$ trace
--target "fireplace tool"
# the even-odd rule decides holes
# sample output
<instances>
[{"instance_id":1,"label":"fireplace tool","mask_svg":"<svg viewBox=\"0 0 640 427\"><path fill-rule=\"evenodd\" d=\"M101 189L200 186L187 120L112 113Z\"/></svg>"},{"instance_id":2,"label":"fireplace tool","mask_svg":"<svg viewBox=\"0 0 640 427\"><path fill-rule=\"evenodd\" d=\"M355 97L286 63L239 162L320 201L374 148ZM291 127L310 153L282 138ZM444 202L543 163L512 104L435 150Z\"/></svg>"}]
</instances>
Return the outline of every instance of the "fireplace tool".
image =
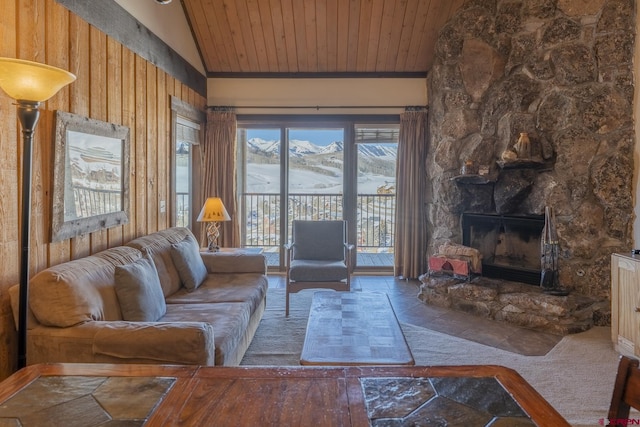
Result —
<instances>
[{"instance_id":1,"label":"fireplace tool","mask_svg":"<svg viewBox=\"0 0 640 427\"><path fill-rule=\"evenodd\" d=\"M545 207L545 221L541 239L541 266L542 268L540 285L544 293L559 296L565 296L570 293L559 285L559 280L558 262L559 258L559 243L555 226L555 218L552 207Z\"/></svg>"}]
</instances>

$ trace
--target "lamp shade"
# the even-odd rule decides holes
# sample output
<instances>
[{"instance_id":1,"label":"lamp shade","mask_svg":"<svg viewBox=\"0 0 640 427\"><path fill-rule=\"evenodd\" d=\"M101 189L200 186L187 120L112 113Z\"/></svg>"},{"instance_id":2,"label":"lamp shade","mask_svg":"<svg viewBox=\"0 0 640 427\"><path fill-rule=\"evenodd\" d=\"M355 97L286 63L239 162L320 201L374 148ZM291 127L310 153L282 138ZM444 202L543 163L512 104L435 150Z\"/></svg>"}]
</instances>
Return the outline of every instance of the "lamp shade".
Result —
<instances>
[{"instance_id":1,"label":"lamp shade","mask_svg":"<svg viewBox=\"0 0 640 427\"><path fill-rule=\"evenodd\" d=\"M0 58L0 88L12 98L16 100L20 100L38 102L42 102L47 100L57 93L61 88L75 80L76 76L69 72L55 67L40 63L12 58Z\"/></svg>"},{"instance_id":2,"label":"lamp shade","mask_svg":"<svg viewBox=\"0 0 640 427\"><path fill-rule=\"evenodd\" d=\"M211 197L206 200L204 205L197 219L198 222L210 222L227 221L231 220L231 219L220 197Z\"/></svg>"}]
</instances>

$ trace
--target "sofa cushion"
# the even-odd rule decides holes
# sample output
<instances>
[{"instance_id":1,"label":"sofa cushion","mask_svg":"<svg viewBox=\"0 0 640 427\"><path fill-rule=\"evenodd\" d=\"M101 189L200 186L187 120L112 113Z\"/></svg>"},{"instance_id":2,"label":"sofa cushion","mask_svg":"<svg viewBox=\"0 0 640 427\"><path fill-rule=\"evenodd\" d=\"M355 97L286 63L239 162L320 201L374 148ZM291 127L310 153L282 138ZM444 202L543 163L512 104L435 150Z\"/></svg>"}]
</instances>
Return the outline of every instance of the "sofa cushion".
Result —
<instances>
[{"instance_id":1,"label":"sofa cushion","mask_svg":"<svg viewBox=\"0 0 640 427\"><path fill-rule=\"evenodd\" d=\"M141 252L131 247L117 247L106 250L94 255L53 266L35 275L30 281L29 305L34 315L39 322L48 326L67 327L91 320L105 321L122 320L120 308L114 287L115 267L119 265L129 264L142 256Z\"/></svg>"},{"instance_id":2,"label":"sofa cushion","mask_svg":"<svg viewBox=\"0 0 640 427\"><path fill-rule=\"evenodd\" d=\"M152 360L166 363L214 365L215 356L214 332L211 325L205 322L185 322L110 322L102 324L95 336L92 349L94 354L106 355L126 360Z\"/></svg>"},{"instance_id":3,"label":"sofa cushion","mask_svg":"<svg viewBox=\"0 0 640 427\"><path fill-rule=\"evenodd\" d=\"M229 365L228 359L233 356L242 342L246 330L250 322L251 312L249 303L231 303L195 304L167 304L167 314L160 321L165 322L181 322L185 321L209 323L213 327L215 344L215 365Z\"/></svg>"},{"instance_id":4,"label":"sofa cushion","mask_svg":"<svg viewBox=\"0 0 640 427\"><path fill-rule=\"evenodd\" d=\"M265 275L254 273L241 273L237 274L209 274L207 278L196 292L190 292L186 289L182 289L166 299L167 304L237 302L249 302L252 312L255 311L265 297L268 286L268 281Z\"/></svg>"},{"instance_id":5,"label":"sofa cushion","mask_svg":"<svg viewBox=\"0 0 640 427\"><path fill-rule=\"evenodd\" d=\"M171 254L172 259L178 271L181 280L185 288L192 291L199 287L206 278L208 273L201 256L200 256L198 244L192 236L188 236L182 241L172 245Z\"/></svg>"},{"instance_id":6,"label":"sofa cushion","mask_svg":"<svg viewBox=\"0 0 640 427\"><path fill-rule=\"evenodd\" d=\"M121 307L123 320L131 321L155 321L162 317L166 312L166 305L157 271L152 258L148 255L130 264L115 267L115 290Z\"/></svg>"},{"instance_id":7,"label":"sofa cushion","mask_svg":"<svg viewBox=\"0 0 640 427\"><path fill-rule=\"evenodd\" d=\"M188 228L180 227L174 227L144 236L139 237L127 243L127 245L135 248L151 256L156 266L165 297L178 291L181 287L181 282L180 277L171 257L171 245L180 242L186 237L193 234Z\"/></svg>"}]
</instances>

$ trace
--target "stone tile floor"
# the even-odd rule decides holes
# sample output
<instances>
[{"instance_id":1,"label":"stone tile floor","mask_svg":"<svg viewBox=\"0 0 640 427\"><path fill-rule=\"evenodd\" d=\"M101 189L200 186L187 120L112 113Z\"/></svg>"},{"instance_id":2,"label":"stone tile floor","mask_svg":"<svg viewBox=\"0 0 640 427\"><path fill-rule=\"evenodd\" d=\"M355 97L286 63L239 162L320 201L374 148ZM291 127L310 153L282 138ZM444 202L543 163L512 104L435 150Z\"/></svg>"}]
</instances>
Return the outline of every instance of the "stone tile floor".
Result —
<instances>
[{"instance_id":1,"label":"stone tile floor","mask_svg":"<svg viewBox=\"0 0 640 427\"><path fill-rule=\"evenodd\" d=\"M420 288L420 281L399 279L392 276L364 275L353 275L352 280L352 291L373 291L386 292L390 299L397 317L400 322L422 327L508 351L529 356L546 354L561 340L562 336L532 330L497 321L486 319L466 313L428 305L419 300L417 296ZM285 276L269 273L269 287L280 288L285 288Z\"/></svg>"}]
</instances>

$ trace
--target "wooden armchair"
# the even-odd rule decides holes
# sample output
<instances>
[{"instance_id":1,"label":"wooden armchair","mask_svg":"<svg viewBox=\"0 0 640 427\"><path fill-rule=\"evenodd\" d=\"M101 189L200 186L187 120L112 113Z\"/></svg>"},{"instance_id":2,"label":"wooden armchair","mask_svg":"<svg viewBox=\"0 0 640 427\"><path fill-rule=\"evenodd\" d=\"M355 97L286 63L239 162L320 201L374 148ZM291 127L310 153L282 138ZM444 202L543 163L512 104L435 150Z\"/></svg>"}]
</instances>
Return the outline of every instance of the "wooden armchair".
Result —
<instances>
[{"instance_id":1,"label":"wooden armchair","mask_svg":"<svg viewBox=\"0 0 640 427\"><path fill-rule=\"evenodd\" d=\"M611 402L608 414L608 419L629 419L630 408L640 409L640 374L639 361L625 356L621 356L619 364L616 378Z\"/></svg>"},{"instance_id":2,"label":"wooden armchair","mask_svg":"<svg viewBox=\"0 0 640 427\"><path fill-rule=\"evenodd\" d=\"M286 253L286 316L289 316L289 295L304 289L321 288L339 291L350 291L351 253L354 246L347 243L346 221L340 220L312 221L302 220L294 220L292 224L292 243L285 245Z\"/></svg>"}]
</instances>

